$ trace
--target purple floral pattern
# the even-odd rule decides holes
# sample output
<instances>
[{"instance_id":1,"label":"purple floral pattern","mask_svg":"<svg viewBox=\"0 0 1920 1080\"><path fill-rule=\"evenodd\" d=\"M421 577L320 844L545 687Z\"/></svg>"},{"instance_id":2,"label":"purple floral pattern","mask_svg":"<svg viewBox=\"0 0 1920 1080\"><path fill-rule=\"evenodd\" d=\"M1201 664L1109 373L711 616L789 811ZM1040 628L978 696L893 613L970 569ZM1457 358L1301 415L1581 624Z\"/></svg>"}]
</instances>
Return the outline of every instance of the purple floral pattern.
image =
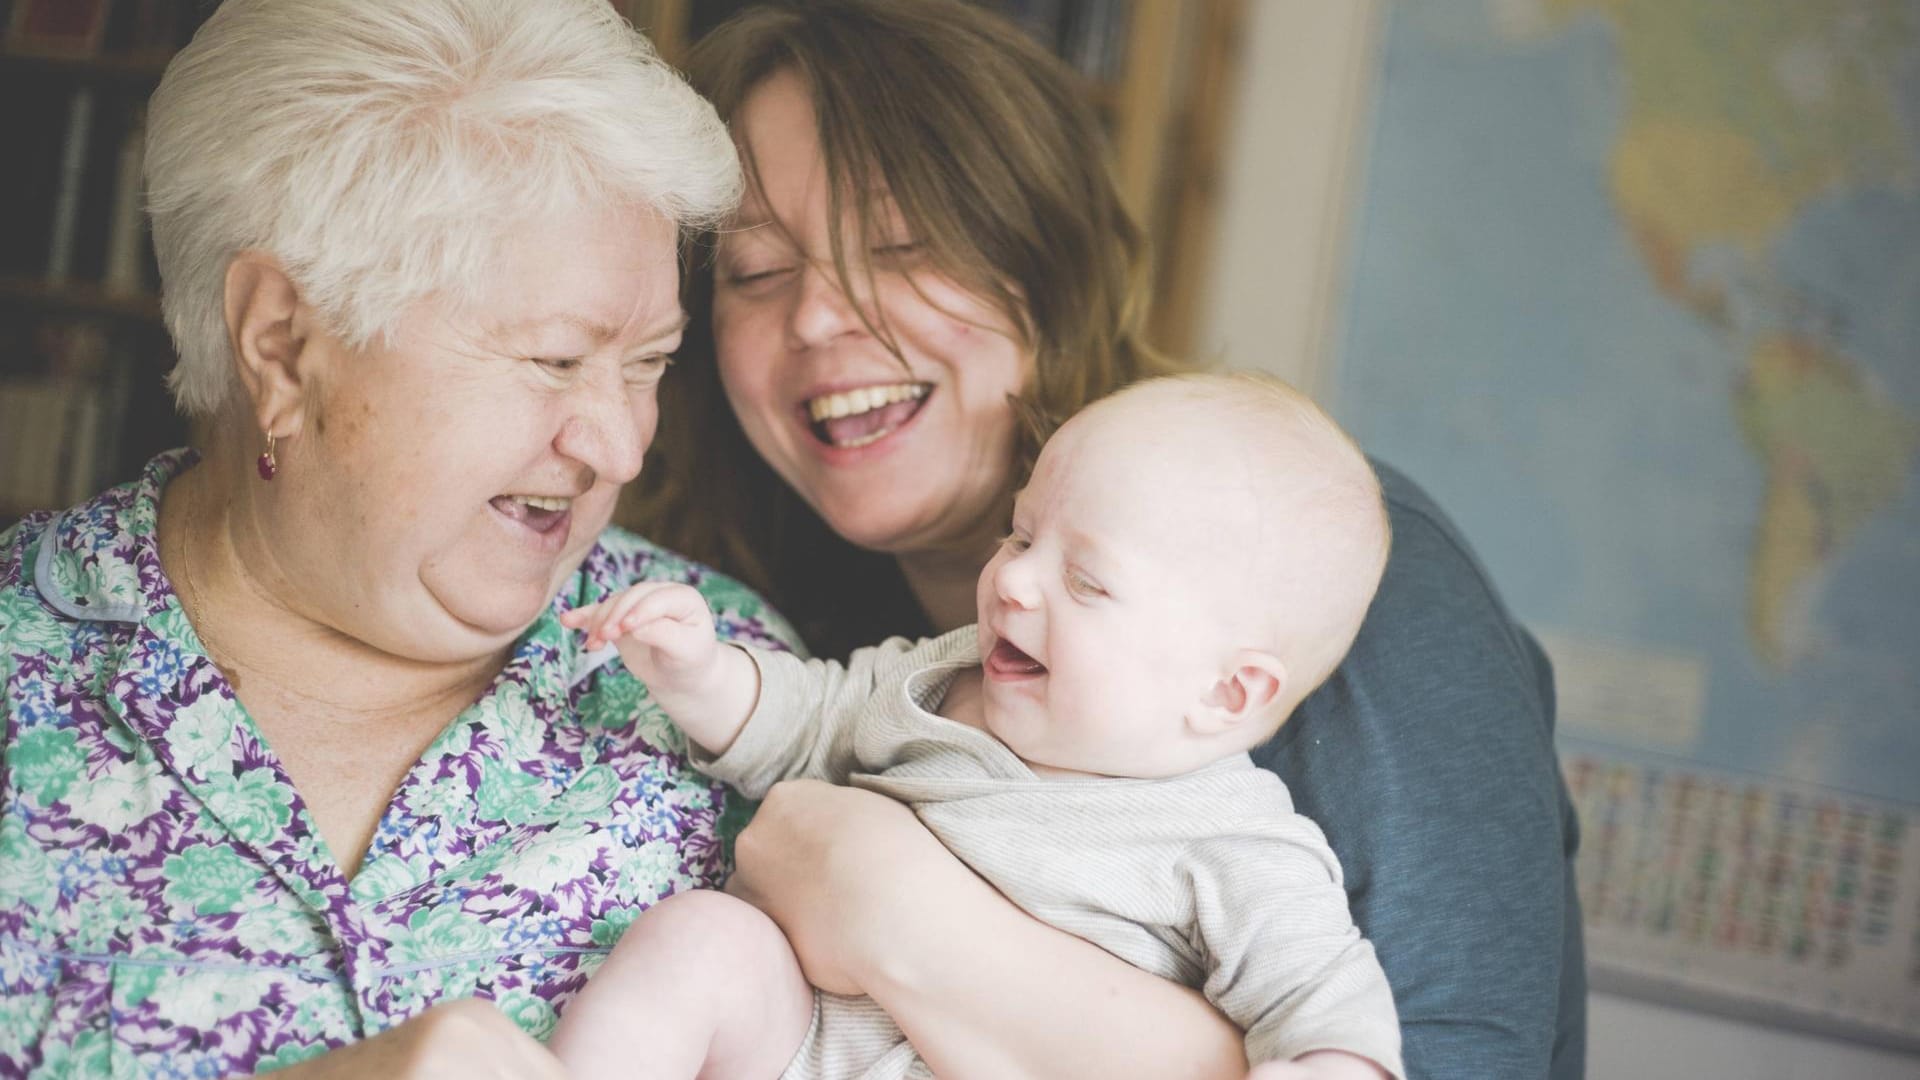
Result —
<instances>
[{"instance_id":1,"label":"purple floral pattern","mask_svg":"<svg viewBox=\"0 0 1920 1080\"><path fill-rule=\"evenodd\" d=\"M446 729L404 778L354 878L344 878L276 758L197 639L160 567L154 535L159 491L194 458L176 451L153 460L142 478L59 515L35 514L0 535L0 691L6 724L0 801L0 1075L213 1077L281 1067L391 1027L443 999L486 996L537 1037L550 1032L557 1014L639 910L676 891L719 884L726 791L688 768L685 740L609 650L586 656L556 615L643 578L692 582L717 610L724 636L778 649L792 644L791 630L744 587L619 530L609 530L550 607L523 636L489 691Z\"/></svg>"}]
</instances>

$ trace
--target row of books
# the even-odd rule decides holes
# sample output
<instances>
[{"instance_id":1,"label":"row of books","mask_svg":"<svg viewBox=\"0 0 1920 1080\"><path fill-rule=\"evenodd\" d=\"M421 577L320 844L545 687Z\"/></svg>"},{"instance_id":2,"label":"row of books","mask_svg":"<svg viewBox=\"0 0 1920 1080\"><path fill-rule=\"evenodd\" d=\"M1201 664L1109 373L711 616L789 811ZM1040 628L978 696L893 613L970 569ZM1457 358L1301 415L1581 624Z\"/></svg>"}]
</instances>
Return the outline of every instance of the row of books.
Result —
<instances>
[{"instance_id":1,"label":"row of books","mask_svg":"<svg viewBox=\"0 0 1920 1080\"><path fill-rule=\"evenodd\" d=\"M73 380L0 380L0 515L11 518L32 510L56 509L81 502L103 487L103 462L113 461L114 447L106 444L113 426L102 421L112 408L103 386Z\"/></svg>"},{"instance_id":2,"label":"row of books","mask_svg":"<svg viewBox=\"0 0 1920 1080\"><path fill-rule=\"evenodd\" d=\"M1090 80L1102 82L1118 79L1122 75L1133 0L984 0L1025 29L1028 33Z\"/></svg>"},{"instance_id":3,"label":"row of books","mask_svg":"<svg viewBox=\"0 0 1920 1080\"><path fill-rule=\"evenodd\" d=\"M12 517L30 510L59 508L84 500L119 476L120 439L131 383L124 362L116 363L110 329L96 320L39 319L30 322L10 321L0 335L0 347L10 350L6 376L0 377L0 516Z\"/></svg>"},{"instance_id":4,"label":"row of books","mask_svg":"<svg viewBox=\"0 0 1920 1080\"><path fill-rule=\"evenodd\" d=\"M96 283L112 294L149 294L157 288L157 274L142 208L141 156L144 143L144 102L85 84L66 89L63 101L0 113L0 145L11 146L16 164L0 176L0 275L40 277L55 285L75 280ZM0 80L0 93L10 87Z\"/></svg>"},{"instance_id":5,"label":"row of books","mask_svg":"<svg viewBox=\"0 0 1920 1080\"><path fill-rule=\"evenodd\" d=\"M218 0L0 0L0 29L8 51L68 56L89 56L103 54L168 54L187 42Z\"/></svg>"}]
</instances>

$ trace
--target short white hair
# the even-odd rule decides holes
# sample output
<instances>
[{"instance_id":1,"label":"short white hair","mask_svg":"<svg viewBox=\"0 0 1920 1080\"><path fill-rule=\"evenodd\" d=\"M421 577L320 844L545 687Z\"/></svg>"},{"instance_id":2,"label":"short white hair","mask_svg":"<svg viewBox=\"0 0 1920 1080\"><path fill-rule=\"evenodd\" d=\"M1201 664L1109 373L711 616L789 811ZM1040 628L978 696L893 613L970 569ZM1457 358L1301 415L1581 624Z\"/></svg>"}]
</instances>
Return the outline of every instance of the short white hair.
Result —
<instances>
[{"instance_id":1,"label":"short white hair","mask_svg":"<svg viewBox=\"0 0 1920 1080\"><path fill-rule=\"evenodd\" d=\"M168 380L180 408L192 416L218 412L236 388L224 310L225 271L236 254L254 249L275 257L333 334L361 348L395 327L410 306L429 297L470 304L496 269L498 251L513 230L566 208L644 206L686 230L713 226L734 210L743 186L734 146L718 116L604 0L225 0L168 68L150 103L145 169L166 322L180 357Z\"/></svg>"}]
</instances>

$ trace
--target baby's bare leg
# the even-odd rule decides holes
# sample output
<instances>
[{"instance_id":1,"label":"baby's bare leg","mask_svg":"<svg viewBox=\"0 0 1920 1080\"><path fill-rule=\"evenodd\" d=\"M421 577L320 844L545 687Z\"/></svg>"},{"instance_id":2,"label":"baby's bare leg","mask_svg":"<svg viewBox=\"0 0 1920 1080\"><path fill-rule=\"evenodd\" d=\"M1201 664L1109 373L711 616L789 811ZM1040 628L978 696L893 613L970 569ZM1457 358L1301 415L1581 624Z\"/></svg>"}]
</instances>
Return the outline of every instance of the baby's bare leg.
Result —
<instances>
[{"instance_id":1,"label":"baby's bare leg","mask_svg":"<svg viewBox=\"0 0 1920 1080\"><path fill-rule=\"evenodd\" d=\"M731 1078L767 1080L778 1077L797 1049L811 1021L814 998L783 935L770 919L747 903L718 892L701 890L671 896L639 916L577 998L565 1010L549 1044L577 1080Z\"/></svg>"}]
</instances>

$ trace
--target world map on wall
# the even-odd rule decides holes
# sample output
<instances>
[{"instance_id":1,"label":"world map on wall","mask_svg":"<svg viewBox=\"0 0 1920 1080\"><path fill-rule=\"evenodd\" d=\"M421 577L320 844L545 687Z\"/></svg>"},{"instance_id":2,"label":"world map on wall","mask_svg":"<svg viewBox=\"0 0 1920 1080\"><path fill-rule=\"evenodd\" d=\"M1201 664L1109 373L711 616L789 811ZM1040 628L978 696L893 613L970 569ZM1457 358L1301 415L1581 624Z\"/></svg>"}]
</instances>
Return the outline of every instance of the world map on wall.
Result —
<instances>
[{"instance_id":1,"label":"world map on wall","mask_svg":"<svg viewBox=\"0 0 1920 1080\"><path fill-rule=\"evenodd\" d=\"M1421 480L1465 529L1516 612L1542 634L1561 674L1565 731L1712 765L1910 805L1920 804L1920 289L1920 4L1907 0L1439 0L1389 6L1349 274L1335 410L1371 451Z\"/></svg>"}]
</instances>

